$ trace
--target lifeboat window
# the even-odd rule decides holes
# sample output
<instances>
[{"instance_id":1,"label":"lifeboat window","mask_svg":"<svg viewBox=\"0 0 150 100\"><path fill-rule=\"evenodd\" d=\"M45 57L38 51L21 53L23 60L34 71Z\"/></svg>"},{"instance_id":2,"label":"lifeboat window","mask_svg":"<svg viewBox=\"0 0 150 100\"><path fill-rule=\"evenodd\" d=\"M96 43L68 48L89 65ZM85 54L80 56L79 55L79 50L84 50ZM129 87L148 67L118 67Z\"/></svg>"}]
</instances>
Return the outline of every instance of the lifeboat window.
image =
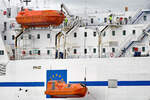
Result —
<instances>
[{"instance_id":1,"label":"lifeboat window","mask_svg":"<svg viewBox=\"0 0 150 100\"><path fill-rule=\"evenodd\" d=\"M68 84L68 88L72 87L71 86L71 84Z\"/></svg>"},{"instance_id":2,"label":"lifeboat window","mask_svg":"<svg viewBox=\"0 0 150 100\"><path fill-rule=\"evenodd\" d=\"M30 11L32 11L32 9L27 9Z\"/></svg>"}]
</instances>

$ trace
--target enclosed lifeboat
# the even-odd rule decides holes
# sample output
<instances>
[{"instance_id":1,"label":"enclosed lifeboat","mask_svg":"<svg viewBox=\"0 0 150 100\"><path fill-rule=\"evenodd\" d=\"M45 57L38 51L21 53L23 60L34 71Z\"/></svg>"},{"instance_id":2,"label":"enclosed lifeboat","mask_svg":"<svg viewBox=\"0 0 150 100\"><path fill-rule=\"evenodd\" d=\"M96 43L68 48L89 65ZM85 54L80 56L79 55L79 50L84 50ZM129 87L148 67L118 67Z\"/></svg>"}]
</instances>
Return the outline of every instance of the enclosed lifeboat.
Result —
<instances>
[{"instance_id":1,"label":"enclosed lifeboat","mask_svg":"<svg viewBox=\"0 0 150 100\"><path fill-rule=\"evenodd\" d=\"M64 16L63 12L55 10L37 10L25 9L21 11L20 11L17 16L16 18L16 22L17 20L18 24L21 24L23 28L36 27L47 27L51 25L54 26L58 26L64 21L65 15Z\"/></svg>"},{"instance_id":2,"label":"enclosed lifeboat","mask_svg":"<svg viewBox=\"0 0 150 100\"><path fill-rule=\"evenodd\" d=\"M51 95L52 98L78 98L83 97L85 96L87 91L87 87L83 84L67 84L63 81L49 81L47 84L47 88L45 92L46 95Z\"/></svg>"}]
</instances>

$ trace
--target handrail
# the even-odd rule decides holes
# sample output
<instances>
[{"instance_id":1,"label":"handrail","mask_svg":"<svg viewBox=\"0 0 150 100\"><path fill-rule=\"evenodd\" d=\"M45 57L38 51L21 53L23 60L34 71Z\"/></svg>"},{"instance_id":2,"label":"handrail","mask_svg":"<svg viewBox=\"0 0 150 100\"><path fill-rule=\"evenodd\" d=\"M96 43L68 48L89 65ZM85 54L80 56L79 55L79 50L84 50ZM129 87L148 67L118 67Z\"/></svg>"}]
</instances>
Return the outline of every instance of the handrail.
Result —
<instances>
[{"instance_id":1,"label":"handrail","mask_svg":"<svg viewBox=\"0 0 150 100\"><path fill-rule=\"evenodd\" d=\"M132 24L134 24L144 12L141 10L139 10L135 15L132 20Z\"/></svg>"}]
</instances>

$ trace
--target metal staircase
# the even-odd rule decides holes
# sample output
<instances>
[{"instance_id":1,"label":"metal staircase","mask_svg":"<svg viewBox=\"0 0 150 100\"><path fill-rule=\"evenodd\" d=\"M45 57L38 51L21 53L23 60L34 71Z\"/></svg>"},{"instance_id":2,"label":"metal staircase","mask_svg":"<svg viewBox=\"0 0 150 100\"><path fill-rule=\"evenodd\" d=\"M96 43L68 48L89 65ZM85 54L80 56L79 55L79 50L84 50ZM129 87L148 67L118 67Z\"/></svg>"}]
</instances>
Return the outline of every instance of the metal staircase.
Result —
<instances>
[{"instance_id":1,"label":"metal staircase","mask_svg":"<svg viewBox=\"0 0 150 100\"><path fill-rule=\"evenodd\" d=\"M138 37L137 41L132 41L132 38L128 40L130 41L127 42L127 44L125 44L123 48L122 47L120 53L119 51L119 56L117 57L121 57L126 53L127 49L128 51L129 49L133 44L137 43L142 42L145 38L146 37L149 35L150 29L149 30L150 25L148 25L145 29L143 33Z\"/></svg>"},{"instance_id":2,"label":"metal staircase","mask_svg":"<svg viewBox=\"0 0 150 100\"><path fill-rule=\"evenodd\" d=\"M144 11L140 10L139 10L132 19L131 24L135 24L135 22L137 22L144 13Z\"/></svg>"},{"instance_id":3,"label":"metal staircase","mask_svg":"<svg viewBox=\"0 0 150 100\"><path fill-rule=\"evenodd\" d=\"M63 28L58 34L56 34L55 42L56 52L56 56L55 57L56 59L60 57L58 56L59 54L60 44L60 40L63 35L64 41L64 54L63 52L64 56L63 58L66 58L66 49L65 51L66 45L66 38L68 34L69 36L69 33L73 33L73 31L75 31L80 25L80 21L78 17L74 18L76 19L71 19L71 20L68 24L68 25Z\"/></svg>"}]
</instances>

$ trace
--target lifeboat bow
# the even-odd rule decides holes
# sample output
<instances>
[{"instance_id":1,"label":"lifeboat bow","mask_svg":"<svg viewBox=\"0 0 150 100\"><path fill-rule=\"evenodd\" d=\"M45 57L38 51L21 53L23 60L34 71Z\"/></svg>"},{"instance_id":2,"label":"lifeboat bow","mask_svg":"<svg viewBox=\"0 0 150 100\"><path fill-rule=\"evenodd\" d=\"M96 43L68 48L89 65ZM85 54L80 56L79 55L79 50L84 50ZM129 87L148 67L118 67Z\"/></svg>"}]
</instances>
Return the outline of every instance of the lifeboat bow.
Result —
<instances>
[{"instance_id":1,"label":"lifeboat bow","mask_svg":"<svg viewBox=\"0 0 150 100\"><path fill-rule=\"evenodd\" d=\"M67 84L63 81L49 81L47 84L47 88L45 92L46 95L51 95L52 98L80 98L85 96L87 92L87 87L83 84L77 83L79 84Z\"/></svg>"}]
</instances>

